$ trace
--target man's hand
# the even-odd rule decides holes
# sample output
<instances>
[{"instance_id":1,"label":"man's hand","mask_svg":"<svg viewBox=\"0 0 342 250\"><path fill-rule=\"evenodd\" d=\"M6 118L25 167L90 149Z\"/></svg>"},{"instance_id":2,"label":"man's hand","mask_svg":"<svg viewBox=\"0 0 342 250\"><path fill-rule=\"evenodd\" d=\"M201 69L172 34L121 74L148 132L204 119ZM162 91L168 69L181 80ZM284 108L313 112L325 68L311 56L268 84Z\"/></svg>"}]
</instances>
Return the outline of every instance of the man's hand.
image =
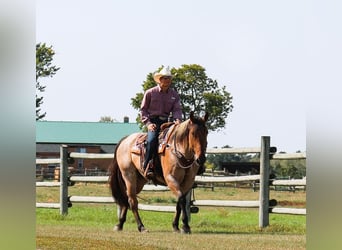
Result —
<instances>
[{"instance_id":1,"label":"man's hand","mask_svg":"<svg viewBox=\"0 0 342 250\"><path fill-rule=\"evenodd\" d=\"M177 125L181 123L182 122L178 119L177 119L173 122Z\"/></svg>"},{"instance_id":2,"label":"man's hand","mask_svg":"<svg viewBox=\"0 0 342 250\"><path fill-rule=\"evenodd\" d=\"M152 123L151 123L150 124L149 123L147 127L148 131L155 131L156 129L156 124Z\"/></svg>"}]
</instances>

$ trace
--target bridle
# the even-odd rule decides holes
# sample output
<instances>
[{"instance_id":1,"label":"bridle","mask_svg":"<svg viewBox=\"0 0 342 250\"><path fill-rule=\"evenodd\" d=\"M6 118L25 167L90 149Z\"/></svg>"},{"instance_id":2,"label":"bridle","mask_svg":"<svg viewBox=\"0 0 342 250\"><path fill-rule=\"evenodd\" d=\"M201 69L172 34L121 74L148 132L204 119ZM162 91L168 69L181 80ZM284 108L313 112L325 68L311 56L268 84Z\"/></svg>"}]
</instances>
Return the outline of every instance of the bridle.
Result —
<instances>
[{"instance_id":1,"label":"bridle","mask_svg":"<svg viewBox=\"0 0 342 250\"><path fill-rule=\"evenodd\" d=\"M173 148L171 151L177 158L178 165L182 168L185 169L187 169L193 166L193 164L197 164L195 165L199 166L201 165L200 158L199 156L196 160L195 158L195 154L193 153L191 158L189 159L186 158L184 154L177 149L177 145L176 141L177 135L177 130L176 130L174 135Z\"/></svg>"}]
</instances>

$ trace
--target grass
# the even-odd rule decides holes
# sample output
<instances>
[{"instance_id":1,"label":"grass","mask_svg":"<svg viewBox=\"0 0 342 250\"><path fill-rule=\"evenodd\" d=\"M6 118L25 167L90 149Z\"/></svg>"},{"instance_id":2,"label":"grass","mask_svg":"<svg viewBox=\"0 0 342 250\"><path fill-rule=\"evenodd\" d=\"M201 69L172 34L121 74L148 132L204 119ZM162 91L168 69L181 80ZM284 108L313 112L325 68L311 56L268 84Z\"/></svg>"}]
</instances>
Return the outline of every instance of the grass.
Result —
<instances>
[{"instance_id":1,"label":"grass","mask_svg":"<svg viewBox=\"0 0 342 250\"><path fill-rule=\"evenodd\" d=\"M270 214L270 226L262 229L258 228L258 209L252 208L223 208L201 207L199 213L191 215L191 221L192 235L173 234L171 225L173 214L157 212L139 211L145 226L151 231L146 234L138 233L135 221L131 212L129 212L122 232L112 232L113 225L117 223L116 210L116 204L73 204L67 216L58 215L60 210L36 208L36 239L37 249L189 249L306 249L306 216ZM212 191L208 189L196 189L195 199L203 199L257 200L259 194L250 189L219 187ZM98 184L79 184L70 188L70 195L110 196L110 193L107 186ZM306 207L305 192L301 191L295 193L271 191L271 197L293 207ZM170 192L144 192L139 195L141 203L148 204L166 203L170 205L176 203ZM48 198L52 202L58 202L59 194L59 188L37 188L37 202L46 202Z\"/></svg>"}]
</instances>

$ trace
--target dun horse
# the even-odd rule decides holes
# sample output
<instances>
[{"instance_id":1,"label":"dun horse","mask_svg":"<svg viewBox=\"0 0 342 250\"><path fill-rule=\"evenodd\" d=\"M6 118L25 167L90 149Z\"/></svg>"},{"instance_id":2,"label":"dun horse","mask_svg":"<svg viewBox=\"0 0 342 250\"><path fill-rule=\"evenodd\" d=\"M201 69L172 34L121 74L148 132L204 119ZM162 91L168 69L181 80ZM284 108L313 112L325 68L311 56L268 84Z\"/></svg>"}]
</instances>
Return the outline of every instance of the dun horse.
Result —
<instances>
[{"instance_id":1,"label":"dun horse","mask_svg":"<svg viewBox=\"0 0 342 250\"><path fill-rule=\"evenodd\" d=\"M179 220L182 213L182 229L184 233L191 233L188 216L186 212L186 196L193 186L196 175L199 169L203 167L206 159L205 155L206 151L208 130L205 124L208 118L208 113L203 117L195 117L191 111L189 119L177 125L172 125L165 134L162 145L160 144L158 155L161 169L153 182L163 185L167 185L177 199L176 210L172 225L175 232L180 232L179 225ZM139 215L137 195L142 189L147 182L143 175L141 163L141 154L135 150L137 143L144 133L136 133L123 138L116 147L113 161L110 167L111 175L109 181L113 197L119 207L119 222L113 229L118 231L122 230L129 207L133 211L139 232L147 232Z\"/></svg>"}]
</instances>

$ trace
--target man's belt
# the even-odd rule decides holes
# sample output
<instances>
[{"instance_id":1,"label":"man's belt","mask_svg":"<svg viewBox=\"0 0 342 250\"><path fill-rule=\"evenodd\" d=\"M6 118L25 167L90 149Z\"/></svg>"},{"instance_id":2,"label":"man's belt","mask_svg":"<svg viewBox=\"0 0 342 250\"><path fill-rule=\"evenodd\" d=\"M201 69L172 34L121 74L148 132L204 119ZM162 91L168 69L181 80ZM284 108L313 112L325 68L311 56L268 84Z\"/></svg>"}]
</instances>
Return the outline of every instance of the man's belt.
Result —
<instances>
[{"instance_id":1,"label":"man's belt","mask_svg":"<svg viewBox=\"0 0 342 250\"><path fill-rule=\"evenodd\" d=\"M169 117L159 116L154 116L149 118L153 120L154 119L158 119L162 121L166 121L168 118Z\"/></svg>"}]
</instances>

